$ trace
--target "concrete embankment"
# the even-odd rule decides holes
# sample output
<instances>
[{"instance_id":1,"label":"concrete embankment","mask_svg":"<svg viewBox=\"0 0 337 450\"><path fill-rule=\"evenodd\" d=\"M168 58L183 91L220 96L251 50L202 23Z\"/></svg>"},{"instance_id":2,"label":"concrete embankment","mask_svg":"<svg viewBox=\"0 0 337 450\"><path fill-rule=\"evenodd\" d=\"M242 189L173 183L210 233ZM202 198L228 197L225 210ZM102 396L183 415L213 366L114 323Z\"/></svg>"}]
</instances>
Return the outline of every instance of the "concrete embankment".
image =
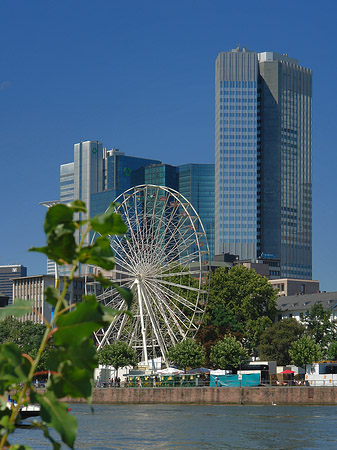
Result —
<instances>
[{"instance_id":1,"label":"concrete embankment","mask_svg":"<svg viewBox=\"0 0 337 450\"><path fill-rule=\"evenodd\" d=\"M270 405L275 402L278 405L337 405L337 387L246 387L242 388L238 387L228 388L200 387L194 388L113 388L95 389L93 396L93 403L100 404L185 404L260 405ZM81 399L77 400L66 398L64 400L70 403L85 402Z\"/></svg>"}]
</instances>

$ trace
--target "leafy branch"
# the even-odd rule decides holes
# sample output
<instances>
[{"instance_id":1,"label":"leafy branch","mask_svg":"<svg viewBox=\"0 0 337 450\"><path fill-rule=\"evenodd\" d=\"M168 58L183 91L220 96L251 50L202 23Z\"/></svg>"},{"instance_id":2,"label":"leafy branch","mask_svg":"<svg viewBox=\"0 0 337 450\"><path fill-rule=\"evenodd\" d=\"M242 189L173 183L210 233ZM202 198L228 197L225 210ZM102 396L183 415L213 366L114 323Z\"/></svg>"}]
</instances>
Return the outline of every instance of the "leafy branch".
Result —
<instances>
[{"instance_id":1,"label":"leafy branch","mask_svg":"<svg viewBox=\"0 0 337 450\"><path fill-rule=\"evenodd\" d=\"M121 311L103 307L94 295L84 296L82 302L74 305L68 305L66 295L80 264L89 264L111 271L114 267L114 258L108 235L126 234L126 226L119 215L113 212L114 204L103 214L87 220L81 220L81 215L87 213L83 201L78 200L67 205L63 204L55 205L48 210L44 224L47 241L47 246L29 249L44 254L59 265L67 265L69 269L69 276L63 279L63 291L49 286L44 292L46 301L51 304L54 310L51 322L45 321L46 328L40 346L34 359L23 353L19 347L12 343L2 344L0 348L0 392L1 396L17 391L13 397L14 402L9 409L2 397L0 405L0 449L10 448L9 435L15 431L15 424L19 418L20 410L29 400L40 404L41 423L35 422L33 426L41 428L45 436L51 443L54 450L59 449L61 445L49 435L48 427L54 428L69 447L74 448L77 429L76 418L69 414L67 405L59 400L65 397L84 398L90 403L92 399L93 374L98 362L97 353L91 338L92 334L100 328L108 326ZM43 395L37 392L33 385L33 378L42 372L37 370L39 363L52 336L54 348L47 361L48 369L50 376L46 386L46 391ZM0 313L0 320L10 316L21 317L30 312L34 301L17 299L13 305L2 309ZM132 294L129 290L116 287L123 297L128 308L131 306ZM100 275L95 278L105 287L115 285L110 280ZM100 235L93 243L85 246L86 238L94 232ZM76 232L80 237L78 245L75 236ZM19 447L23 449L29 449L25 446Z\"/></svg>"}]
</instances>

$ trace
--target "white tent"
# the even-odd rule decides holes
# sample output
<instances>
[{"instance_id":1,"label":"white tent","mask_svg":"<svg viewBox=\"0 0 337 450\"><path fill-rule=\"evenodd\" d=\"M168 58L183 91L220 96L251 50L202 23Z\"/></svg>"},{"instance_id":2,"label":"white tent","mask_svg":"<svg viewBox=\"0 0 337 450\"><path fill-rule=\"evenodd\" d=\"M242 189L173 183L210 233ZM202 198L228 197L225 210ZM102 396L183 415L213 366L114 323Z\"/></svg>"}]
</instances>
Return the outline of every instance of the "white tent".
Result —
<instances>
[{"instance_id":1,"label":"white tent","mask_svg":"<svg viewBox=\"0 0 337 450\"><path fill-rule=\"evenodd\" d=\"M170 375L184 373L184 372L185 371L181 370L171 367L161 370L160 369L157 373L161 375Z\"/></svg>"}]
</instances>

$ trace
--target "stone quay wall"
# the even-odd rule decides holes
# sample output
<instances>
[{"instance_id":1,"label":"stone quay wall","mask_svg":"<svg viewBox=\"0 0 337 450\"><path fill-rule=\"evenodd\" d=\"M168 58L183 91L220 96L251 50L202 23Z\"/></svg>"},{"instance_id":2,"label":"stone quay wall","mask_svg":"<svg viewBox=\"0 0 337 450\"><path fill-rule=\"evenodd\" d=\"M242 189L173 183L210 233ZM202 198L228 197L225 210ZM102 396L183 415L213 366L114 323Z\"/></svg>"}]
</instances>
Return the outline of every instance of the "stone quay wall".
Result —
<instances>
[{"instance_id":1,"label":"stone quay wall","mask_svg":"<svg viewBox=\"0 0 337 450\"><path fill-rule=\"evenodd\" d=\"M93 404L206 404L229 405L270 405L274 403L278 405L337 405L337 387L235 387L217 388L213 387L167 388L157 388L110 388L94 389L93 398ZM66 398L63 400L69 403L86 402L82 399L74 399Z\"/></svg>"}]
</instances>

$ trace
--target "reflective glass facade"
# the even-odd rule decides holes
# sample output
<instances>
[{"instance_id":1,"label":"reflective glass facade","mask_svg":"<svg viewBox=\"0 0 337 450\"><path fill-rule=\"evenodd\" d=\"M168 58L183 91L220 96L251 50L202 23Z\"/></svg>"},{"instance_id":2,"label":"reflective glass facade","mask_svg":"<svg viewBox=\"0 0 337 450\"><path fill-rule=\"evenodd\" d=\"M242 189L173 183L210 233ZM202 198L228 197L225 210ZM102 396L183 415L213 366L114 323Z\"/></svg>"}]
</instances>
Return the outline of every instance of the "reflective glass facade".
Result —
<instances>
[{"instance_id":1,"label":"reflective glass facade","mask_svg":"<svg viewBox=\"0 0 337 450\"><path fill-rule=\"evenodd\" d=\"M209 247L211 260L213 259L214 253L214 164L186 164L184 165L178 166L179 176L179 192L188 200L189 200L198 213L205 230Z\"/></svg>"},{"instance_id":2,"label":"reflective glass facade","mask_svg":"<svg viewBox=\"0 0 337 450\"><path fill-rule=\"evenodd\" d=\"M216 93L215 158L216 162L215 181L215 253L235 253L242 259L255 259L263 253L281 260L281 276L295 278L312 278L312 168L311 164L312 154L312 71L298 65L298 60L272 52L258 53L238 48L229 52L220 53L216 61Z\"/></svg>"},{"instance_id":3,"label":"reflective glass facade","mask_svg":"<svg viewBox=\"0 0 337 450\"><path fill-rule=\"evenodd\" d=\"M216 61L216 131L215 165L215 254L228 253L239 255L241 259L256 259L259 243L259 222L258 218L259 198L258 160L260 153L258 129L259 106L258 83L258 63L256 53L247 51L235 51L226 53L220 53Z\"/></svg>"},{"instance_id":4,"label":"reflective glass facade","mask_svg":"<svg viewBox=\"0 0 337 450\"><path fill-rule=\"evenodd\" d=\"M165 164L161 164L159 165L154 165L148 166L144 168L144 184L150 184L169 187L176 190L179 190L178 179L178 171L177 167Z\"/></svg>"},{"instance_id":5,"label":"reflective glass facade","mask_svg":"<svg viewBox=\"0 0 337 450\"><path fill-rule=\"evenodd\" d=\"M66 203L70 202L74 200L74 163L64 164L60 166L60 200L62 203Z\"/></svg>"}]
</instances>

